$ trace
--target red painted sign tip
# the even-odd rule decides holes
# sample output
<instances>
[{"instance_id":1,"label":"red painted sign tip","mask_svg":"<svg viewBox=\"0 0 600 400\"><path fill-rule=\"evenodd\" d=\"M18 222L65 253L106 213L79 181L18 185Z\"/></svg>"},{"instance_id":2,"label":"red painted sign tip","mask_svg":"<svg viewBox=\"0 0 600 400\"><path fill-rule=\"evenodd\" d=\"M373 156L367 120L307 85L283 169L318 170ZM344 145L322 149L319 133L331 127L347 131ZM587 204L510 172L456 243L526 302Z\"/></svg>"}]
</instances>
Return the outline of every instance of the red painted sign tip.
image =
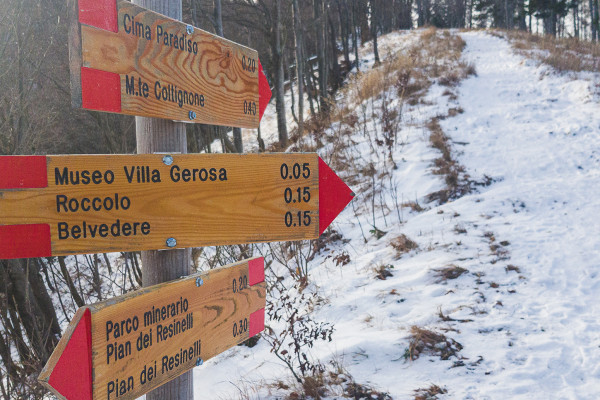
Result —
<instances>
[{"instance_id":1,"label":"red painted sign tip","mask_svg":"<svg viewBox=\"0 0 600 400\"><path fill-rule=\"evenodd\" d=\"M48 186L47 173L47 160L46 156L2 156L0 159L0 189L44 188Z\"/></svg>"},{"instance_id":2,"label":"red painted sign tip","mask_svg":"<svg viewBox=\"0 0 600 400\"><path fill-rule=\"evenodd\" d=\"M264 264L264 257L258 257L248 261L249 279L249 285L252 286L265 281L265 277Z\"/></svg>"},{"instance_id":3,"label":"red painted sign tip","mask_svg":"<svg viewBox=\"0 0 600 400\"><path fill-rule=\"evenodd\" d=\"M355 193L344 183L326 163L319 157L319 234L322 234L349 202L355 197Z\"/></svg>"},{"instance_id":4,"label":"red painted sign tip","mask_svg":"<svg viewBox=\"0 0 600 400\"><path fill-rule=\"evenodd\" d=\"M259 97L259 121L261 120L268 104L272 96L272 92L270 88L269 83L263 70L262 64L259 59L259 68L258 75L259 83L258 81Z\"/></svg>"},{"instance_id":5,"label":"red painted sign tip","mask_svg":"<svg viewBox=\"0 0 600 400\"><path fill-rule=\"evenodd\" d=\"M86 309L73 331L62 351L59 358L50 375L47 383L64 397L69 400L73 399L82 400L92 400L92 375L91 340L91 313L89 309Z\"/></svg>"},{"instance_id":6,"label":"red painted sign tip","mask_svg":"<svg viewBox=\"0 0 600 400\"><path fill-rule=\"evenodd\" d=\"M96 27L105 30L113 32L118 32L118 14L116 0L79 0L79 19L80 23Z\"/></svg>"},{"instance_id":7,"label":"red painted sign tip","mask_svg":"<svg viewBox=\"0 0 600 400\"><path fill-rule=\"evenodd\" d=\"M52 255L51 246L51 233L49 224L25 224L21 225L0 225L0 259L32 258L41 257L49 257Z\"/></svg>"},{"instance_id":8,"label":"red painted sign tip","mask_svg":"<svg viewBox=\"0 0 600 400\"><path fill-rule=\"evenodd\" d=\"M261 332L265 329L265 310L264 308L254 312L250 315L249 326L249 338L254 336Z\"/></svg>"}]
</instances>

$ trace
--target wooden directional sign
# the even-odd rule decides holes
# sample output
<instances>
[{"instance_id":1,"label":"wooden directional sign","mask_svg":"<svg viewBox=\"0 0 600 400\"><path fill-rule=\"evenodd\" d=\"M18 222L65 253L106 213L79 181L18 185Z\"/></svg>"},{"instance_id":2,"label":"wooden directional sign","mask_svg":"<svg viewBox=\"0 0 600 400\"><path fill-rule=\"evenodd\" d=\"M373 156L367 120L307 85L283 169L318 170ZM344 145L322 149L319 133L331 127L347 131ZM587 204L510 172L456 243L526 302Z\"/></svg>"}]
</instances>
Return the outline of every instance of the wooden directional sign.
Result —
<instances>
[{"instance_id":1,"label":"wooden directional sign","mask_svg":"<svg viewBox=\"0 0 600 400\"><path fill-rule=\"evenodd\" d=\"M244 243L312 239L317 238L355 195L315 153L275 153L271 154L187 154L16 156L0 156L0 258L26 258L99 252L130 251Z\"/></svg>"},{"instance_id":2,"label":"wooden directional sign","mask_svg":"<svg viewBox=\"0 0 600 400\"><path fill-rule=\"evenodd\" d=\"M69 400L134 399L167 382L229 348L246 340L263 330L266 286L264 280L264 259L254 258L171 282L149 287L79 309L38 379L61 398Z\"/></svg>"},{"instance_id":3,"label":"wooden directional sign","mask_svg":"<svg viewBox=\"0 0 600 400\"><path fill-rule=\"evenodd\" d=\"M72 21L69 40L72 100L74 106L94 110L191 122L249 128L256 128L271 96L271 92L256 51L123 0L73 0Z\"/></svg>"}]
</instances>

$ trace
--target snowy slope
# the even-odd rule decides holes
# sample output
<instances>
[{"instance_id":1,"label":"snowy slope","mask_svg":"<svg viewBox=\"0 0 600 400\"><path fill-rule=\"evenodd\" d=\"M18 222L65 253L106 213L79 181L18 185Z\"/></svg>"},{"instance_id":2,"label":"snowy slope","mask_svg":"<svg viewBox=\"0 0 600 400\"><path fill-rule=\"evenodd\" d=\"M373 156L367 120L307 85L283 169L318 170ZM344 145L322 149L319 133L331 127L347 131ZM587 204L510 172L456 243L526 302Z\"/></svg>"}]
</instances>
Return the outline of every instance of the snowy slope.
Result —
<instances>
[{"instance_id":1,"label":"snowy slope","mask_svg":"<svg viewBox=\"0 0 600 400\"><path fill-rule=\"evenodd\" d=\"M448 390L439 399L600 399L600 257L598 244L600 231L600 115L592 81L557 75L514 53L507 42L482 32L460 33L468 44L462 56L475 65L478 75L465 80L456 90L457 98L452 101L437 84L431 87L425 103L406 108L401 134L404 142L393 154L399 166L385 182L374 225L387 233L380 240L369 234L372 222L368 201L356 200L357 215L350 205L332 225L347 241L332 244L311 262L310 288L325 300L311 313L315 319L335 324L333 342L320 344L310 352L324 363L333 361L347 369L358 383L371 385L397 399L414 399L414 390L435 384ZM284 398L287 391L268 386L279 380L290 383L292 379L283 364L269 352L269 346L262 339L255 348L237 347L194 369L196 399L271 399ZM441 121L442 128L452 141L454 154L474 181L490 176L494 182L443 206L425 202L426 195L444 187L442 177L432 174L432 164L439 155L430 145L425 125L430 118L460 106L465 112ZM412 325L444 334L464 347L445 361L432 354L410 361L405 356ZM389 244L402 233L417 243L419 248L399 257ZM383 164L382 156L371 152L360 134L352 137L367 163ZM390 49L415 41L416 33L381 38ZM454 265L468 271L456 279L442 280L436 270ZM396 210L395 200L418 202L425 211ZM389 265L393 275L385 280L375 279L374 267ZM331 256L347 253L351 263L338 267ZM263 127L263 138L276 136L273 124ZM352 189L366 197L367 188L362 184Z\"/></svg>"}]
</instances>

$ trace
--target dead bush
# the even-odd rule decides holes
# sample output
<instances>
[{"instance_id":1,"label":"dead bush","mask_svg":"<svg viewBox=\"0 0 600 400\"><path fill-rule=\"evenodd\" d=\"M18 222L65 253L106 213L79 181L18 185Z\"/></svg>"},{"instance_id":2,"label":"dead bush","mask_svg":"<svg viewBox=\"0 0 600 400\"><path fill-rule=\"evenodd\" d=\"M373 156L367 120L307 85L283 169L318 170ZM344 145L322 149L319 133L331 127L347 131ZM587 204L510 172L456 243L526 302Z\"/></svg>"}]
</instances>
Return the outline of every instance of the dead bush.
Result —
<instances>
[{"instance_id":1,"label":"dead bush","mask_svg":"<svg viewBox=\"0 0 600 400\"><path fill-rule=\"evenodd\" d=\"M280 390L292 390L285 398L288 400L293 400L310 399L317 400L325 398L346 399L393 400L389 394L377 390L369 385L357 383L347 370L332 360L331 366L324 370L304 379L300 384L292 383L293 388L279 380L272 386Z\"/></svg>"},{"instance_id":2,"label":"dead bush","mask_svg":"<svg viewBox=\"0 0 600 400\"><path fill-rule=\"evenodd\" d=\"M412 201L408 202L405 202L401 204L401 207L404 208L409 208L413 211L417 212L421 212L425 210L424 209L417 201Z\"/></svg>"},{"instance_id":3,"label":"dead bush","mask_svg":"<svg viewBox=\"0 0 600 400\"><path fill-rule=\"evenodd\" d=\"M409 342L409 346L405 350L404 358L413 361L417 359L422 355L427 355L438 356L443 360L447 360L451 357L456 355L463 347L461 344L450 338L447 338L445 335L422 328L416 326L412 326L410 331Z\"/></svg>"},{"instance_id":4,"label":"dead bush","mask_svg":"<svg viewBox=\"0 0 600 400\"><path fill-rule=\"evenodd\" d=\"M536 35L520 31L508 31L504 33L511 43L513 47L518 53L534 59L552 67L559 72L568 71L585 71L596 72L600 71L600 43L572 38L555 38L548 35Z\"/></svg>"},{"instance_id":5,"label":"dead bush","mask_svg":"<svg viewBox=\"0 0 600 400\"><path fill-rule=\"evenodd\" d=\"M391 271L394 268L393 265L388 264L386 265L380 265L373 268L373 272L375 273L375 278L382 280L386 280L388 277L392 277L393 275Z\"/></svg>"},{"instance_id":6,"label":"dead bush","mask_svg":"<svg viewBox=\"0 0 600 400\"><path fill-rule=\"evenodd\" d=\"M517 273L521 273L521 271L519 267L514 265L508 265L505 269L507 273L511 271L513 271Z\"/></svg>"},{"instance_id":7,"label":"dead bush","mask_svg":"<svg viewBox=\"0 0 600 400\"><path fill-rule=\"evenodd\" d=\"M418 248L418 244L403 234L392 240L390 244L396 251L397 256L399 257L406 253L410 252L410 251Z\"/></svg>"},{"instance_id":8,"label":"dead bush","mask_svg":"<svg viewBox=\"0 0 600 400\"><path fill-rule=\"evenodd\" d=\"M438 399L438 395L447 393L447 390L438 386L438 385L433 384L427 388L416 389L414 392L415 394L414 400L433 400Z\"/></svg>"},{"instance_id":9,"label":"dead bush","mask_svg":"<svg viewBox=\"0 0 600 400\"><path fill-rule=\"evenodd\" d=\"M437 283L444 282L450 280L456 279L463 274L469 271L461 267L454 265L450 266L435 270L435 273L438 279Z\"/></svg>"}]
</instances>

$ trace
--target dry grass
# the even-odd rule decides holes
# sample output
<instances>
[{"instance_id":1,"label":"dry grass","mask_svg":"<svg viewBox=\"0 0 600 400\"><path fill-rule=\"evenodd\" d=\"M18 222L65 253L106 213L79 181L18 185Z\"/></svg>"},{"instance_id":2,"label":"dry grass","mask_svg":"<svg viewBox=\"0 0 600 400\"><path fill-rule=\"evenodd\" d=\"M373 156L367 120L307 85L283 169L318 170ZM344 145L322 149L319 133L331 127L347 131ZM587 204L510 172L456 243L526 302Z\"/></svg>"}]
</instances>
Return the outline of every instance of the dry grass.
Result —
<instances>
[{"instance_id":1,"label":"dry grass","mask_svg":"<svg viewBox=\"0 0 600 400\"><path fill-rule=\"evenodd\" d=\"M377 266L372 269L375 274L375 278L382 280L386 280L388 277L392 277L393 275L391 271L394 267L392 265L386 264L388 265L381 265Z\"/></svg>"},{"instance_id":2,"label":"dry grass","mask_svg":"<svg viewBox=\"0 0 600 400\"><path fill-rule=\"evenodd\" d=\"M349 399L391 400L393 399L389 394L377 390L369 385L365 384L357 383L351 375L343 368L333 364L333 369L317 373L311 376L305 377L300 384L294 382L290 386L280 381L276 383L273 387L280 390L285 390L291 392L284 398L287 400L299 400L308 399L319 400L324 398Z\"/></svg>"},{"instance_id":3,"label":"dry grass","mask_svg":"<svg viewBox=\"0 0 600 400\"><path fill-rule=\"evenodd\" d=\"M425 210L424 209L417 201L409 201L411 202L406 202L402 203L401 207L405 208L409 208L413 211L417 212L421 212Z\"/></svg>"},{"instance_id":4,"label":"dry grass","mask_svg":"<svg viewBox=\"0 0 600 400\"><path fill-rule=\"evenodd\" d=\"M459 278L463 274L469 271L461 267L454 265L450 266L435 270L435 273L438 279L438 283Z\"/></svg>"},{"instance_id":5,"label":"dry grass","mask_svg":"<svg viewBox=\"0 0 600 400\"><path fill-rule=\"evenodd\" d=\"M452 156L451 146L449 137L444 133L439 122L441 117L435 117L429 121L427 126L430 131L430 136L429 138L431 146L435 148L441 152L441 157L434 160L434 164L435 168L432 172L437 175L443 175L446 184L446 188L428 195L427 198L428 202L437 201L442 205L452 199L457 198L469 192L470 188L469 184L461 182L461 176L464 172L464 167L457 163ZM449 116L455 115L462 112L462 109L457 108L449 110Z\"/></svg>"},{"instance_id":6,"label":"dry grass","mask_svg":"<svg viewBox=\"0 0 600 400\"><path fill-rule=\"evenodd\" d=\"M418 244L403 234L397 237L390 242L391 247L395 249L398 257L402 256L402 255L411 251L418 248Z\"/></svg>"},{"instance_id":7,"label":"dry grass","mask_svg":"<svg viewBox=\"0 0 600 400\"><path fill-rule=\"evenodd\" d=\"M438 399L438 395L447 393L447 390L438 386L438 385L433 384L427 388L422 389L418 389L414 391L415 395L414 400L433 400Z\"/></svg>"},{"instance_id":8,"label":"dry grass","mask_svg":"<svg viewBox=\"0 0 600 400\"><path fill-rule=\"evenodd\" d=\"M511 271L513 271L519 274L521 273L521 271L519 267L511 264L506 267L505 268L505 269L507 273Z\"/></svg>"},{"instance_id":9,"label":"dry grass","mask_svg":"<svg viewBox=\"0 0 600 400\"><path fill-rule=\"evenodd\" d=\"M527 32L519 31L503 31L501 35L507 37L516 51L551 66L558 71L583 71L600 72L600 44L573 38L556 38L546 35L534 35Z\"/></svg>"},{"instance_id":10,"label":"dry grass","mask_svg":"<svg viewBox=\"0 0 600 400\"><path fill-rule=\"evenodd\" d=\"M447 360L451 357L456 355L462 348L462 345L454 340L445 336L445 335L422 328L413 325L411 328L409 340L409 345L404 354L405 359L416 360L422 355L427 355L438 356L443 360Z\"/></svg>"},{"instance_id":11,"label":"dry grass","mask_svg":"<svg viewBox=\"0 0 600 400\"><path fill-rule=\"evenodd\" d=\"M471 75L476 74L474 65L460 60L462 50L465 46L465 42L458 36L446 31L440 31L430 27L421 32L420 39L417 44L393 55L384 60L378 67L363 71L352 78L351 87L355 87L353 95L357 104L378 96L386 90L392 87L396 89L398 96L410 104L417 104L430 86L433 78L437 78L442 85L455 86L462 80Z\"/></svg>"}]
</instances>

